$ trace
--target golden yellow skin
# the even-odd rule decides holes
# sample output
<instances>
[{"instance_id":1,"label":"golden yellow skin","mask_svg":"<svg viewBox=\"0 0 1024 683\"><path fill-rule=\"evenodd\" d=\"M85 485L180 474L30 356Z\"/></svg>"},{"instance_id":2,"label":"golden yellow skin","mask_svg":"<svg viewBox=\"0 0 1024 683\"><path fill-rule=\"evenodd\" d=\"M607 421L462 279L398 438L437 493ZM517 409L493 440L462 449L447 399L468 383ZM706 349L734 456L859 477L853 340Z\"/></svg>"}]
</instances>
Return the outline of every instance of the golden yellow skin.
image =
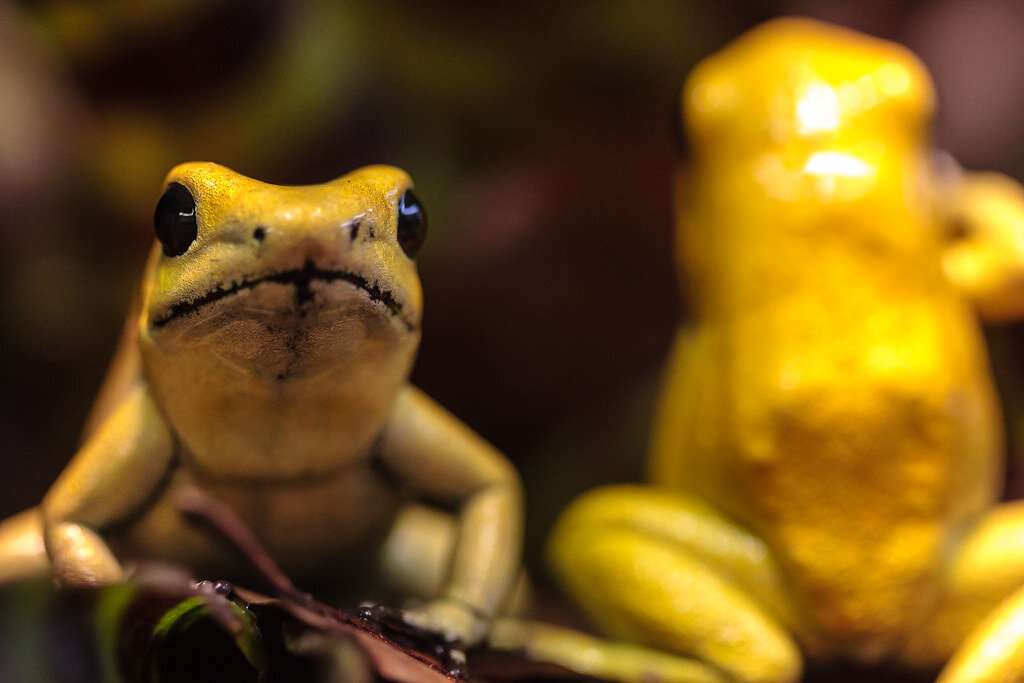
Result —
<instances>
[{"instance_id":1,"label":"golden yellow skin","mask_svg":"<svg viewBox=\"0 0 1024 683\"><path fill-rule=\"evenodd\" d=\"M0 576L29 572L48 561L59 584L105 584L125 577L124 563L137 558L181 561L203 576L230 578L240 570L222 548L186 524L174 506L182 487L197 485L230 504L274 557L296 580L324 579L361 597L360 571L391 584L401 596L432 600L410 614L418 623L472 643L480 638L517 577L521 536L521 492L517 474L502 455L406 381L420 338L422 298L415 262L402 251L396 237L396 204L412 183L404 172L387 166L367 167L320 186L282 187L261 183L211 163L191 163L173 169L166 180L186 186L197 203L198 236L185 253L171 257L155 244L143 277L139 300L87 427L83 445L39 506L0 526ZM449 504L457 514L432 513L418 499Z\"/></svg>"},{"instance_id":2,"label":"golden yellow skin","mask_svg":"<svg viewBox=\"0 0 1024 683\"><path fill-rule=\"evenodd\" d=\"M684 118L692 145L691 163L679 180L677 256L696 321L678 332L658 413L649 469L651 487L612 487L589 493L571 506L555 529L549 552L556 575L602 628L618 637L698 659L743 682L798 680L804 659L894 660L909 666L939 666L996 604L1024 581L1024 504L994 507L1003 466L1001 422L980 330L968 303L990 318L1008 318L1024 311L1022 251L1024 199L1015 183L999 176L965 176L953 167L943 172L927 148L926 129L934 103L930 79L915 57L897 45L807 20L782 18L759 27L696 67L683 93ZM983 641L964 656L992 662Z\"/></svg>"}]
</instances>

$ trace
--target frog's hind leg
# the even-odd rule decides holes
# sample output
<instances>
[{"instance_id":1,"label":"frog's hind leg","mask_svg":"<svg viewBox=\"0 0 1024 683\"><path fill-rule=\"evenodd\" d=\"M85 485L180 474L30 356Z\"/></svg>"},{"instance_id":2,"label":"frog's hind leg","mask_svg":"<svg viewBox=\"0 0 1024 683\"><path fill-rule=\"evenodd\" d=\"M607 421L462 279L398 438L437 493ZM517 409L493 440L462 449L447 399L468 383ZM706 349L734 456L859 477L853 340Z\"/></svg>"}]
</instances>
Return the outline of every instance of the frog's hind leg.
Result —
<instances>
[{"instance_id":1,"label":"frog's hind leg","mask_svg":"<svg viewBox=\"0 0 1024 683\"><path fill-rule=\"evenodd\" d=\"M1006 611L1000 605L1024 584L1024 500L1001 505L987 515L965 539L951 563L946 582L946 589L933 613L913 633L904 648L902 658L907 664L918 667L935 667L946 661L965 641L975 628L999 607L1000 612ZM971 667L958 666L962 670L979 667L981 659L993 664L993 660L1009 652L1009 640L997 648L985 647L982 639L973 636L956 658L962 660L969 658L975 662ZM1024 599L1018 599L1022 604L1022 613L1016 618L1017 641L1021 649L1016 666L1024 665ZM944 676L943 680L975 680L969 677L951 679ZM1012 680L1004 677L984 680ZM1001 631L1002 636L1008 636L1007 631Z\"/></svg>"},{"instance_id":2,"label":"frog's hind leg","mask_svg":"<svg viewBox=\"0 0 1024 683\"><path fill-rule=\"evenodd\" d=\"M0 586L6 584L43 575L50 570L50 563L46 553L43 541L41 516L36 508L32 508L0 522Z\"/></svg>"},{"instance_id":3,"label":"frog's hind leg","mask_svg":"<svg viewBox=\"0 0 1024 683\"><path fill-rule=\"evenodd\" d=\"M763 542L694 499L637 486L616 486L593 491L572 504L555 528L550 545L551 563L562 584L599 626L617 638L659 649L663 658L672 654L694 656L740 681L779 682L798 680L803 665L797 646L784 627L791 614L778 573ZM666 677L655 666L633 679Z\"/></svg>"}]
</instances>

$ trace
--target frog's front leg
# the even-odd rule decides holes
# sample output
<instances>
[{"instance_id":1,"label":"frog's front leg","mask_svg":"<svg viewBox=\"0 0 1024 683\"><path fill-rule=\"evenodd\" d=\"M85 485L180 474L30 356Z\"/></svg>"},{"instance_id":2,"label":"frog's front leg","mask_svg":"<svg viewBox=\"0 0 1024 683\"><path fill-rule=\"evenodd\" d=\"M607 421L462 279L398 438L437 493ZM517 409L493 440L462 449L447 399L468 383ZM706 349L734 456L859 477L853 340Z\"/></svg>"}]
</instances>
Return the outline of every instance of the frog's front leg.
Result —
<instances>
[{"instance_id":1,"label":"frog's front leg","mask_svg":"<svg viewBox=\"0 0 1024 683\"><path fill-rule=\"evenodd\" d=\"M505 601L519 574L522 526L522 494L517 472L501 454L428 397L413 387L406 387L400 393L381 439L380 461L427 500L451 503L458 507L457 541L452 554L450 575L440 597L412 613L412 619L419 624L471 644L482 639L490 620Z\"/></svg>"},{"instance_id":2,"label":"frog's front leg","mask_svg":"<svg viewBox=\"0 0 1024 683\"><path fill-rule=\"evenodd\" d=\"M987 515L966 538L952 560L945 589L935 610L913 634L904 649L902 658L908 664L919 667L937 666L957 653L943 674L943 683L1018 680L1024 669L1024 596L1009 597L1024 584L1024 500L1001 505Z\"/></svg>"},{"instance_id":3,"label":"frog's front leg","mask_svg":"<svg viewBox=\"0 0 1024 683\"><path fill-rule=\"evenodd\" d=\"M105 526L125 519L149 500L169 469L174 451L173 438L146 389L139 385L130 391L117 407L90 436L48 492L40 508L45 546L52 565L55 580L62 585L84 585L116 582L123 578L122 568L99 533Z\"/></svg>"},{"instance_id":4,"label":"frog's front leg","mask_svg":"<svg viewBox=\"0 0 1024 683\"><path fill-rule=\"evenodd\" d=\"M595 621L613 636L670 653L694 656L741 681L796 681L802 670L800 651L783 625L793 620L779 574L764 543L694 499L639 486L614 486L590 492L571 505L553 531L549 551L552 567L566 589ZM661 671L648 668L642 676L659 678Z\"/></svg>"},{"instance_id":5,"label":"frog's front leg","mask_svg":"<svg viewBox=\"0 0 1024 683\"><path fill-rule=\"evenodd\" d=\"M1024 679L1024 588L1020 588L1002 603L974 630L942 672L937 683L1016 683Z\"/></svg>"},{"instance_id":6,"label":"frog's front leg","mask_svg":"<svg viewBox=\"0 0 1024 683\"><path fill-rule=\"evenodd\" d=\"M1015 180L997 173L962 173L955 169L948 174L942 193L945 221L954 227L951 243L943 257L943 268L948 278L970 298L981 316L987 321L1002 321L1022 318L1024 314L1024 190Z\"/></svg>"}]
</instances>

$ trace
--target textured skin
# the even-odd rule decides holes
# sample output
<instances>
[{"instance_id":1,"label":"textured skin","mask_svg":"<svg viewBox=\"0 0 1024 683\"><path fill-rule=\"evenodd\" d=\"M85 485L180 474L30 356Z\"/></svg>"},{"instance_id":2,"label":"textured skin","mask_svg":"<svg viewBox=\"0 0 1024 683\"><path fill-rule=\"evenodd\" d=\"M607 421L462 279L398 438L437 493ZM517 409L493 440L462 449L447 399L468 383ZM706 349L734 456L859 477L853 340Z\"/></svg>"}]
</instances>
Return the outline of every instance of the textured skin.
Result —
<instances>
[{"instance_id":1,"label":"textured skin","mask_svg":"<svg viewBox=\"0 0 1024 683\"><path fill-rule=\"evenodd\" d=\"M166 181L183 184L197 201L198 237L181 256L169 257L155 244L116 358L88 422L84 444L38 507L0 526L0 578L51 566L58 583L69 585L108 583L124 577L123 562L139 558L177 561L214 578L236 577L240 569L222 549L185 523L175 507L176 494L187 486L200 486L231 505L288 573L299 580L325 580L363 600L359 573L370 573L377 585L389 578L372 566L378 557L397 574L435 576L417 587L396 586L398 596L433 600L409 615L419 624L471 642L479 640L518 576L522 496L516 472L501 454L406 381L420 338L422 298L415 262L402 251L396 237L396 203L412 183L404 171L382 166L363 168L331 182L302 188L263 184L211 163L192 163L172 169ZM400 511L419 497L454 508L456 515L435 514L430 529L418 523L416 535L403 531ZM317 275L291 282L281 274L304 269L309 273L346 272L346 279ZM424 536L446 544L428 550ZM396 540L416 538L417 547Z\"/></svg>"},{"instance_id":2,"label":"textured skin","mask_svg":"<svg viewBox=\"0 0 1024 683\"><path fill-rule=\"evenodd\" d=\"M970 302L992 318L1007 318L1022 310L1021 259L1024 207L1019 187L1007 178L939 172L924 138L934 102L929 77L917 59L899 46L808 20L782 19L759 27L696 67L683 92L684 117L694 153L679 182L677 258L696 320L677 334L657 418L649 470L651 489L599 490L574 503L557 526L550 547L555 573L597 622L617 636L678 653L695 655L741 680L782 681L799 678L800 658L895 659L916 666L935 666L947 659L971 627L1024 580L1024 511L1019 504L992 511L1002 469L1001 422L983 342Z\"/></svg>"}]
</instances>

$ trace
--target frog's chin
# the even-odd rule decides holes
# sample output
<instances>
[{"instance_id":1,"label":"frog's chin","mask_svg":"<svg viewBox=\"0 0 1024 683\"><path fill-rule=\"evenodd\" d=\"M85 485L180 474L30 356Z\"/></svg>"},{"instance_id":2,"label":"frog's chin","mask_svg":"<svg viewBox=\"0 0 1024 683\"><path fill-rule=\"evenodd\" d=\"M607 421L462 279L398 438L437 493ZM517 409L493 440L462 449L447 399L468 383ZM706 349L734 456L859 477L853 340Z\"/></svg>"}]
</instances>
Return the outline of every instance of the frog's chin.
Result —
<instances>
[{"instance_id":1,"label":"frog's chin","mask_svg":"<svg viewBox=\"0 0 1024 683\"><path fill-rule=\"evenodd\" d=\"M192 365L221 373L219 385L229 387L239 381L265 383L281 388L299 385L338 373L376 375L393 366L407 368L415 354L419 339L419 329L410 329L383 306L349 283L341 280L330 282L311 282L308 292L297 292L293 285L269 282L204 306L164 327L146 330L139 339L148 365L167 369L176 368L175 374L187 373Z\"/></svg>"},{"instance_id":2,"label":"frog's chin","mask_svg":"<svg viewBox=\"0 0 1024 683\"><path fill-rule=\"evenodd\" d=\"M415 318L391 289L354 271L318 267L308 259L301 268L288 269L218 285L199 295L173 302L152 312L149 318L149 326L155 333L167 328L201 326L205 321L225 315L251 315L255 317L278 317L282 323L289 318L306 318L311 313L328 314L366 304L411 333L416 329Z\"/></svg>"}]
</instances>

